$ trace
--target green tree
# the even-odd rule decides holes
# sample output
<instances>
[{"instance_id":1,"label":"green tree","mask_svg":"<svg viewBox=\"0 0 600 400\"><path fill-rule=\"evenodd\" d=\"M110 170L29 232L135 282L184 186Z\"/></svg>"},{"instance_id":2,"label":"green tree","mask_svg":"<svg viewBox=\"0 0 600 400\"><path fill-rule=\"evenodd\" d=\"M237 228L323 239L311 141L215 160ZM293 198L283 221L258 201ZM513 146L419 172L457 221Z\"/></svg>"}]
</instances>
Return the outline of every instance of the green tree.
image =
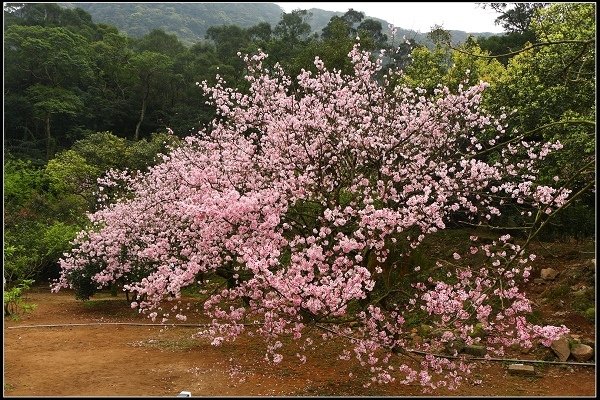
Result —
<instances>
[{"instance_id":1,"label":"green tree","mask_svg":"<svg viewBox=\"0 0 600 400\"><path fill-rule=\"evenodd\" d=\"M124 133L131 129L135 120L135 109L131 101L135 84L135 78L128 65L135 52L130 48L128 38L119 33L116 29L108 26L100 26L99 29L102 33L100 40L93 42L91 46L96 77L93 84L87 91L88 117L85 121L86 128L92 131L107 130Z\"/></svg>"},{"instance_id":2,"label":"green tree","mask_svg":"<svg viewBox=\"0 0 600 400\"><path fill-rule=\"evenodd\" d=\"M493 55L499 56L499 61L506 65L511 56L501 56L502 55L516 51L523 47L527 42L533 42L537 39L535 33L531 28L532 22L540 10L541 10L550 3L486 3L483 7L492 9L500 14L496 19L495 23L502 26L506 32L501 35L493 35L489 37L480 39L479 44L483 50L487 50Z\"/></svg>"},{"instance_id":3,"label":"green tree","mask_svg":"<svg viewBox=\"0 0 600 400\"><path fill-rule=\"evenodd\" d=\"M177 134L185 135L200 127L202 123L211 119L214 114L214 110L205 103L206 99L201 91L195 83L207 80L213 82L217 73L222 74L226 67L218 58L214 45L211 43L204 43L200 42L190 47L186 52L179 55L175 62L179 64L178 70L180 71L181 77L183 83L181 87L181 100L174 104L170 117L171 123L169 127L173 129ZM227 81L235 78L226 76Z\"/></svg>"},{"instance_id":4,"label":"green tree","mask_svg":"<svg viewBox=\"0 0 600 400\"><path fill-rule=\"evenodd\" d=\"M316 35L310 35L311 28L308 22L313 15L307 10L294 10L290 13L283 13L280 20L273 29L271 39L262 49L270 55L266 61L267 65L272 65L277 62L292 76L296 76L302 68L310 68L314 59L314 54L311 49L315 43ZM251 46L248 50L252 50Z\"/></svg>"},{"instance_id":5,"label":"green tree","mask_svg":"<svg viewBox=\"0 0 600 400\"><path fill-rule=\"evenodd\" d=\"M4 163L4 274L10 286L26 279L37 279L41 277L53 277L56 272L58 258L67 250L69 243L86 224L86 212L93 210L96 205L97 180L109 169L121 169L142 170L160 161L156 154L166 153L168 145L177 147L179 140L175 135L153 134L148 140L144 139L135 142L120 138L108 132L98 132L76 142L71 149L61 151L44 166L36 166L30 161L20 160L8 155Z\"/></svg>"},{"instance_id":6,"label":"green tree","mask_svg":"<svg viewBox=\"0 0 600 400\"><path fill-rule=\"evenodd\" d=\"M140 137L140 128L145 119L148 104L151 99L151 95L161 96L162 94L154 90L166 77L171 72L172 61L169 57L163 54L146 51L141 52L143 53L135 54L130 61L130 67L132 72L136 78L136 88L139 95L141 104L139 118L136 125L133 139L137 141Z\"/></svg>"},{"instance_id":7,"label":"green tree","mask_svg":"<svg viewBox=\"0 0 600 400\"><path fill-rule=\"evenodd\" d=\"M506 70L502 64L495 58L485 58L490 54L481 49L472 37L469 37L466 42L451 53L451 66L448 70L444 80L444 84L451 88L456 88L461 82L467 86L472 86L479 83L482 80L490 84L495 87L499 82L503 80Z\"/></svg>"},{"instance_id":8,"label":"green tree","mask_svg":"<svg viewBox=\"0 0 600 400\"><path fill-rule=\"evenodd\" d=\"M307 66L313 69L312 62L317 54L329 68L336 68L345 73L349 73L352 67L348 55L356 41L356 35L352 33L353 29L348 20L337 16L333 16L327 25L322 31L321 37L321 41L314 41L309 48L310 56L305 58Z\"/></svg>"},{"instance_id":9,"label":"green tree","mask_svg":"<svg viewBox=\"0 0 600 400\"><path fill-rule=\"evenodd\" d=\"M91 40L98 34L96 25L92 21L92 16L81 8L68 9L52 3L6 3L4 8L5 26L16 25L51 27L63 27L87 38Z\"/></svg>"},{"instance_id":10,"label":"green tree","mask_svg":"<svg viewBox=\"0 0 600 400\"><path fill-rule=\"evenodd\" d=\"M53 27L10 25L5 32L5 94L11 114L5 114L5 143L10 149L13 143L18 143L27 137L30 148L25 154L35 155L38 150L45 150L47 160L57 142L65 146L79 123L76 118L67 118L83 110L86 91L95 78L89 40L82 36L62 27ZM51 123L54 127L55 135L51 134Z\"/></svg>"},{"instance_id":11,"label":"green tree","mask_svg":"<svg viewBox=\"0 0 600 400\"><path fill-rule=\"evenodd\" d=\"M262 22L247 29L251 41L255 42L264 43L268 43L272 37L273 31L270 24L266 22Z\"/></svg>"},{"instance_id":12,"label":"green tree","mask_svg":"<svg viewBox=\"0 0 600 400\"><path fill-rule=\"evenodd\" d=\"M351 66L350 62L347 56L356 41L356 36L360 37L361 48L369 50L371 49L384 48L386 43L387 37L381 31L382 28L380 23L371 19L364 19L364 13L349 9L346 13L341 16L333 16L322 30L321 35L321 41L316 41L307 47L308 53L311 57L304 57L304 60L312 64L312 59L317 55L331 68L336 68L341 70L346 73L350 72ZM305 68L312 68L309 63Z\"/></svg>"},{"instance_id":13,"label":"green tree","mask_svg":"<svg viewBox=\"0 0 600 400\"><path fill-rule=\"evenodd\" d=\"M297 9L289 13L283 13L281 19L274 29L274 35L281 40L287 43L292 48L302 41L307 39L310 33L311 29L308 21L311 17L311 13L306 10L301 10Z\"/></svg>"},{"instance_id":14,"label":"green tree","mask_svg":"<svg viewBox=\"0 0 600 400\"><path fill-rule=\"evenodd\" d=\"M333 16L328 23L323 29L320 37L324 40L333 40L341 38L345 38L351 36L353 32L352 26L343 18L339 16Z\"/></svg>"},{"instance_id":15,"label":"green tree","mask_svg":"<svg viewBox=\"0 0 600 400\"><path fill-rule=\"evenodd\" d=\"M594 196L590 189L595 188L595 134L596 104L595 49L596 29L594 4L572 3L560 3L539 9L530 27L539 41L533 44L526 44L523 50L510 59L506 71L499 83L488 95L494 100L489 103L489 107L516 111L509 118L510 127L516 128L530 140L560 140L565 148L545 163L544 178L550 183L556 175L572 192L572 196L580 196L580 200L573 203L572 209L577 210L557 222L559 231L574 233L584 226L591 226L587 233L593 233Z\"/></svg>"},{"instance_id":16,"label":"green tree","mask_svg":"<svg viewBox=\"0 0 600 400\"><path fill-rule=\"evenodd\" d=\"M149 33L142 37L135 45L136 49L140 51L147 51L164 54L170 57L174 57L185 50L185 46L183 45L175 34L169 34L161 29L154 29Z\"/></svg>"},{"instance_id":17,"label":"green tree","mask_svg":"<svg viewBox=\"0 0 600 400\"><path fill-rule=\"evenodd\" d=\"M530 30L524 33L518 32L511 32L500 35L494 35L483 38L478 38L478 43L483 50L488 51L490 55L497 56L497 58L503 65L507 65L508 61L511 57L511 55L504 55L517 51L522 48L528 43L535 42L535 33Z\"/></svg>"},{"instance_id":18,"label":"green tree","mask_svg":"<svg viewBox=\"0 0 600 400\"><path fill-rule=\"evenodd\" d=\"M101 169L97 166L88 164L88 160L74 150L69 149L61 152L46 165L45 172L48 178L50 185L50 189L57 193L70 193L82 196L91 206L93 202L93 197L92 193L93 189L96 185L96 178L100 176Z\"/></svg>"},{"instance_id":19,"label":"green tree","mask_svg":"<svg viewBox=\"0 0 600 400\"><path fill-rule=\"evenodd\" d=\"M78 85L85 85L93 76L89 40L82 36L61 27L49 27L12 25L6 30L4 47L5 51L5 88L12 89L21 88L38 83L50 86L68 87Z\"/></svg>"},{"instance_id":20,"label":"green tree","mask_svg":"<svg viewBox=\"0 0 600 400\"><path fill-rule=\"evenodd\" d=\"M595 116L595 51L594 47L595 35L595 6L591 4L555 4L539 11L540 19L533 23L532 27L537 37L544 38L548 45L543 45L524 51L512 58L507 67L507 73L497 91L497 104L510 105L518 109L516 124L527 132L543 125L566 119L584 118L594 122ZM568 137L562 127L560 136Z\"/></svg>"},{"instance_id":21,"label":"green tree","mask_svg":"<svg viewBox=\"0 0 600 400\"><path fill-rule=\"evenodd\" d=\"M211 26L207 31L206 37L214 42L216 53L220 60L224 63L232 64L236 65L240 62L236 53L247 47L250 41L250 35L244 28L234 25Z\"/></svg>"},{"instance_id":22,"label":"green tree","mask_svg":"<svg viewBox=\"0 0 600 400\"><path fill-rule=\"evenodd\" d=\"M411 60L405 70L406 74L403 78L403 82L413 87L420 87L426 89L430 94L439 84L443 84L446 75L450 64L449 58L450 56L448 50L438 46L433 50L429 50L426 46L416 46L411 53Z\"/></svg>"},{"instance_id":23,"label":"green tree","mask_svg":"<svg viewBox=\"0 0 600 400\"><path fill-rule=\"evenodd\" d=\"M55 148L54 140L51 133L51 119L57 115L67 115L74 116L83 108L83 103L79 97L73 92L63 88L57 87L51 87L39 84L30 87L26 90L27 96L33 105L34 115L43 122L46 140L46 156L49 160Z\"/></svg>"},{"instance_id":24,"label":"green tree","mask_svg":"<svg viewBox=\"0 0 600 400\"><path fill-rule=\"evenodd\" d=\"M27 160L16 159L9 154L5 160L4 164L3 185L4 213L5 226L17 222L17 219L26 215L29 211L26 207L29 203L33 202L37 194L37 188L42 186L43 175L41 169L34 166L31 161Z\"/></svg>"},{"instance_id":25,"label":"green tree","mask_svg":"<svg viewBox=\"0 0 600 400\"><path fill-rule=\"evenodd\" d=\"M525 33L530 30L530 26L538 10L548 5L550 3L486 3L483 7L489 7L500 14L495 21L496 25L501 25L506 32L510 32Z\"/></svg>"},{"instance_id":26,"label":"green tree","mask_svg":"<svg viewBox=\"0 0 600 400\"><path fill-rule=\"evenodd\" d=\"M9 156L4 162L4 275L9 286L27 279L37 278L45 274L55 264L57 259L68 247L76 232L83 226L78 224L84 214L81 207L86 205L81 199L75 199L54 191L43 168L38 167L27 161L17 160Z\"/></svg>"},{"instance_id":27,"label":"green tree","mask_svg":"<svg viewBox=\"0 0 600 400\"><path fill-rule=\"evenodd\" d=\"M381 22L370 19L365 19L358 25L357 30L358 35L361 39L361 44L364 48L373 49L381 49L387 47L387 35L382 32L382 27Z\"/></svg>"}]
</instances>

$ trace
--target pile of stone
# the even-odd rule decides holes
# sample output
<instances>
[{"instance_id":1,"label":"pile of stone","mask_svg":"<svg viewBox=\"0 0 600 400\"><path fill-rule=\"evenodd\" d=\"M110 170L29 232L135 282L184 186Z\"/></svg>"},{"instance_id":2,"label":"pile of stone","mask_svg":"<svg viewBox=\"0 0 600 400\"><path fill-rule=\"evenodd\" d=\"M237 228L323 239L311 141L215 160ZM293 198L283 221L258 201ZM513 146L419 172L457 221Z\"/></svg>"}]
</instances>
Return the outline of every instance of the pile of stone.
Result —
<instances>
[{"instance_id":1,"label":"pile of stone","mask_svg":"<svg viewBox=\"0 0 600 400\"><path fill-rule=\"evenodd\" d=\"M573 335L571 336L564 336L556 340L552 343L551 348L561 362L566 362L570 357L578 362L586 362L592 359L594 355L594 350L593 345L595 344L589 340L587 344L582 342L578 336Z\"/></svg>"}]
</instances>

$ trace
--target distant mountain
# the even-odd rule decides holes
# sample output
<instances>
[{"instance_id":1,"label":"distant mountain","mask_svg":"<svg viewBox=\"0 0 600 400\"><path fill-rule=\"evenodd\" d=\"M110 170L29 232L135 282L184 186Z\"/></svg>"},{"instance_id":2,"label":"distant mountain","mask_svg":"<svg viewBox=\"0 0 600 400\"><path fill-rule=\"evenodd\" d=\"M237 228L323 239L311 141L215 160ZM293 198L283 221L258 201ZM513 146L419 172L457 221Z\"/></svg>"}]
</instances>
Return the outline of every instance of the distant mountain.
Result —
<instances>
[{"instance_id":1,"label":"distant mountain","mask_svg":"<svg viewBox=\"0 0 600 400\"><path fill-rule=\"evenodd\" d=\"M312 8L307 10L312 14L310 20L308 21L311 26L312 31L320 34L323 28L329 23L330 19L334 16L342 16L344 12L329 11L316 8ZM385 34L389 24L387 21L374 17L366 16L365 18L372 19L381 22Z\"/></svg>"},{"instance_id":2,"label":"distant mountain","mask_svg":"<svg viewBox=\"0 0 600 400\"><path fill-rule=\"evenodd\" d=\"M121 31L132 37L140 37L155 29L161 29L168 33L175 34L186 44L190 44L205 40L206 31L210 26L232 24L247 28L266 21L273 27L279 22L284 11L281 7L273 3L57 3L62 6L69 8L81 8L91 14L94 22L114 25ZM313 8L309 10L312 15L309 21L313 32L320 33L334 15L340 16L345 13ZM404 29L398 27L397 34L399 38L403 37L427 44L426 34ZM454 42L463 42L470 33L452 30L452 37ZM384 33L388 33L388 22L377 18L366 16L382 23ZM472 33L477 36L489 36L493 33Z\"/></svg>"},{"instance_id":3,"label":"distant mountain","mask_svg":"<svg viewBox=\"0 0 600 400\"><path fill-rule=\"evenodd\" d=\"M320 33L323 28L327 25L330 19L334 16L340 16L344 14L343 12L335 12L314 8L307 10L313 14L309 22L313 32ZM417 42L430 45L431 43L427 37L427 32L417 32L413 30L405 29L396 26L397 30L396 35L400 40L403 36L407 39L412 39ZM477 32L471 33L458 30L450 30L452 37L452 41L455 43L462 43L467 39L469 35L485 37L491 36L496 34L489 32ZM380 22L383 28L383 32L389 36L390 32L388 30L389 22L375 17L366 16L366 17Z\"/></svg>"},{"instance_id":4,"label":"distant mountain","mask_svg":"<svg viewBox=\"0 0 600 400\"><path fill-rule=\"evenodd\" d=\"M231 24L246 28L262 22L267 22L274 26L280 19L283 11L277 4L270 3L57 3L68 8L80 8L91 14L95 23L104 23L113 25L126 34L133 37L140 37L155 29L161 29L168 33L175 34L186 44L191 44L205 39L205 33L210 26Z\"/></svg>"}]
</instances>

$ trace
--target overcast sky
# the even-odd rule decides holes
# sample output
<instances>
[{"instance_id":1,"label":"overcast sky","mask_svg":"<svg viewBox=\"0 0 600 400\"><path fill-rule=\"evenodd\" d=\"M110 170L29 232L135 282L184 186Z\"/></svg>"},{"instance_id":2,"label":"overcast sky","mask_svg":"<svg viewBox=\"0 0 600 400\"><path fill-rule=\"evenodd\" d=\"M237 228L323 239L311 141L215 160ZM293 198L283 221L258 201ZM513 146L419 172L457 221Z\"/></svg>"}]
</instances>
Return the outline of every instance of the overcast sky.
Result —
<instances>
[{"instance_id":1,"label":"overcast sky","mask_svg":"<svg viewBox=\"0 0 600 400\"><path fill-rule=\"evenodd\" d=\"M290 2L288 3L275 3L288 12L297 9L319 8L324 10L345 12L350 8L363 12L368 16L380 18L400 28L410 29L424 33L429 32L433 25L441 25L445 29L460 30L470 32L491 32L498 33L503 32L502 28L493 23L498 14L490 9L484 9L475 3L408 3L392 2L384 3L380 2L366 3L355 2L321 3L310 3Z\"/></svg>"}]
</instances>

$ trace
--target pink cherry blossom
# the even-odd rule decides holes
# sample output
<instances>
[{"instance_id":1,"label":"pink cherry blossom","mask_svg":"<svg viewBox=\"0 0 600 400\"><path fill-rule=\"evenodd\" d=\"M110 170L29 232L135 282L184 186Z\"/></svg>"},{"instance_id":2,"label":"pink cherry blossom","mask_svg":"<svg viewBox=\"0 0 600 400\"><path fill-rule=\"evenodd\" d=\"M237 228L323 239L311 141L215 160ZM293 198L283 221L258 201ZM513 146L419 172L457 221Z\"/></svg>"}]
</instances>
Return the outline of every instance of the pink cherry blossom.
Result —
<instances>
[{"instance_id":1,"label":"pink cherry blossom","mask_svg":"<svg viewBox=\"0 0 600 400\"><path fill-rule=\"evenodd\" d=\"M61 259L61 275L52 290L76 286L86 279L99 288L118 282L136 297L132 306L152 317L169 318L161 304L180 301L182 288L195 284L208 285L209 278L222 286L209 290L202 310L213 322L203 335L208 335L215 346L246 333L265 338L267 359L278 365L283 359L281 338L294 337L302 363L315 344L307 334L320 330L325 341L334 336L345 340L342 359L353 357L371 373L372 382L418 382L425 387L456 387L471 370L464 359L450 360L427 354L418 368L409 367L403 354L409 349L437 353L455 339L480 343L498 355L511 345L531 346L536 339L545 345L568 330L564 328L530 325L525 318L532 306L518 287L529 275L531 258L506 235L491 244L477 244L474 236L467 248L455 250L452 260L461 260L460 267L450 260L431 260L443 273L432 276L422 264L402 278L397 278L394 251L408 257L425 239L460 218L474 225L497 217L506 204L521 205L536 214L564 206L569 194L566 190L537 184L537 164L561 144L526 142L500 144L506 136L504 118L487 114L480 106L486 82L452 91L440 86L431 97L424 89L394 86L391 79L380 79L383 53L375 60L357 44L348 55L354 68L351 75L328 69L320 58L315 59L316 72L303 70L297 77L288 77L278 64L268 71L263 68L264 53L246 56L248 91L229 88L219 76L215 85L199 84L218 114L210 124L162 157L163 162L142 173L110 171L100 182L99 210L89 215L91 226L76 237L72 250ZM409 338L407 322L424 315L437 333L428 344L413 345ZM172 308L176 319L184 321L190 309ZM486 331L485 338L471 338L476 323ZM495 144L496 157L486 158L480 154Z\"/></svg>"}]
</instances>

